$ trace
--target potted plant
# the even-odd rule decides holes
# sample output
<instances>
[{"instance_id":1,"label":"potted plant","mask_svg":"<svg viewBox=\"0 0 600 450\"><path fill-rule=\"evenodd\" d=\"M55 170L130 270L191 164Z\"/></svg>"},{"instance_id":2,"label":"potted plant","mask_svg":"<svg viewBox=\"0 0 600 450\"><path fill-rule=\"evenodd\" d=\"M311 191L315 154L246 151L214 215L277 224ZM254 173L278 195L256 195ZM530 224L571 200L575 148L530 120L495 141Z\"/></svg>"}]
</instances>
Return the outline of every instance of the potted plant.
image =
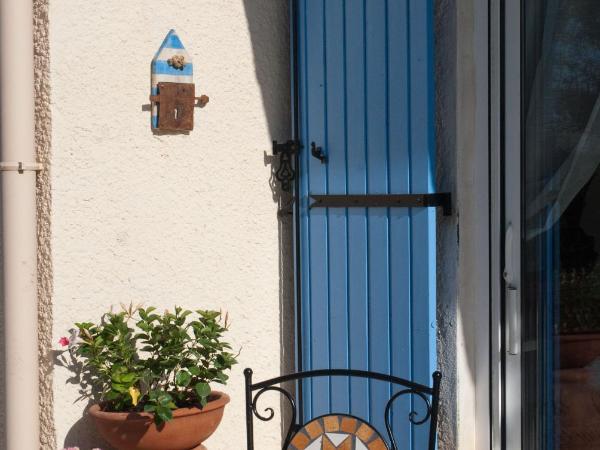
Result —
<instances>
[{"instance_id":1,"label":"potted plant","mask_svg":"<svg viewBox=\"0 0 600 450\"><path fill-rule=\"evenodd\" d=\"M77 323L70 336L61 338L59 342L68 348L62 361L75 372L75 379L81 384L81 394L95 400L89 411L101 435L111 445L120 450L188 450L199 447L218 427L229 398L224 392L211 390L210 383L226 384L228 377L227 373L236 362L236 355L230 352L231 346L222 339L228 328L228 318L219 312L199 310L194 312L177 307L171 312L157 313L155 308L136 308L130 306L117 313L110 312L103 315L99 323Z\"/></svg>"}]
</instances>

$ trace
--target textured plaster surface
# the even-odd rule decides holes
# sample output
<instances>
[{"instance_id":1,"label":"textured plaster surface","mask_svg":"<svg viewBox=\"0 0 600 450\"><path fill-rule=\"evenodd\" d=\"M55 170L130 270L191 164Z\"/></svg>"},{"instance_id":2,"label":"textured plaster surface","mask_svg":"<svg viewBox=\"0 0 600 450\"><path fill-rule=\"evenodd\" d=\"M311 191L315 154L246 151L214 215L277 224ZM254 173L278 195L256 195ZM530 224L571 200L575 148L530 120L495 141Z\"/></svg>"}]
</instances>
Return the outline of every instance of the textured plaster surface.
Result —
<instances>
[{"instance_id":1,"label":"textured plaster surface","mask_svg":"<svg viewBox=\"0 0 600 450\"><path fill-rule=\"evenodd\" d=\"M258 379L278 375L287 356L280 343L289 341L286 325L289 321L289 220L278 213L279 194L271 189L270 140L289 138L287 2L276 0L164 0L160 2L109 0L50 0L49 20L52 150L50 178L40 181L40 207L45 218L40 224L42 273L41 294L42 342L46 342L46 327L52 326L52 346L77 321L96 320L113 305L134 301L171 309L175 304L190 308L223 308L233 318L229 340L243 351L226 389L232 399L219 430L206 444L212 450L244 448L245 439L242 368L252 366ZM193 59L197 92L211 96L208 107L196 111L195 130L188 135L152 135L149 124L148 102L151 58L170 27L176 28ZM87 403L78 401L78 388L68 382L69 372L55 365L52 379L53 397L44 383L43 448L78 445L85 450L97 445L106 448L83 412ZM41 76L38 86L40 131L44 140L39 154L48 156L47 76ZM276 421L257 425L257 449L276 449L280 443L280 429ZM44 0L37 0L38 20L45 17ZM38 27L40 53L44 53L44 27ZM47 69L47 54L36 61ZM280 405L278 397L269 397L274 406ZM56 444L52 443L52 429L56 429Z\"/></svg>"},{"instance_id":2,"label":"textured plaster surface","mask_svg":"<svg viewBox=\"0 0 600 450\"><path fill-rule=\"evenodd\" d=\"M52 268L51 241L51 191L50 186L51 162L50 145L51 141L49 41L48 0L34 0L34 44L35 82L36 148L38 161L47 169L37 175L38 259L38 291L39 331L38 340L39 344L40 376L40 447L48 449L56 447L52 409L53 394L52 383Z\"/></svg>"},{"instance_id":3,"label":"textured plaster surface","mask_svg":"<svg viewBox=\"0 0 600 450\"><path fill-rule=\"evenodd\" d=\"M441 401L441 412L439 426L439 450L451 450L457 448L457 370L456 366L457 310L457 273L459 269L458 248L458 235L460 210L456 201L457 195L456 176L457 164L456 129L456 58L457 54L456 41L456 0L436 0L435 29L436 59L436 127L437 161L437 187L439 192L451 192L454 200L455 214L451 217L445 217L438 213L437 234L437 247L438 269L437 281L438 358L438 365L443 374Z\"/></svg>"}]
</instances>

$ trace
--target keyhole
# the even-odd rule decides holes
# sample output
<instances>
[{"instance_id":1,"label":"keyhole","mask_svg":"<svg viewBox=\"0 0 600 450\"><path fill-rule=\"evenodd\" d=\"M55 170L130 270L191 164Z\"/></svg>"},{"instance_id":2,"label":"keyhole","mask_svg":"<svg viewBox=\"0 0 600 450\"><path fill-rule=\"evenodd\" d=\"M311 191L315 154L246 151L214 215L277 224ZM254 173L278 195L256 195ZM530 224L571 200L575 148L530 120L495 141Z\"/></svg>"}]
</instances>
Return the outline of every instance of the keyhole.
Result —
<instances>
[{"instance_id":1,"label":"keyhole","mask_svg":"<svg viewBox=\"0 0 600 450\"><path fill-rule=\"evenodd\" d=\"M174 110L174 118L175 120L179 120L179 109L177 106Z\"/></svg>"}]
</instances>

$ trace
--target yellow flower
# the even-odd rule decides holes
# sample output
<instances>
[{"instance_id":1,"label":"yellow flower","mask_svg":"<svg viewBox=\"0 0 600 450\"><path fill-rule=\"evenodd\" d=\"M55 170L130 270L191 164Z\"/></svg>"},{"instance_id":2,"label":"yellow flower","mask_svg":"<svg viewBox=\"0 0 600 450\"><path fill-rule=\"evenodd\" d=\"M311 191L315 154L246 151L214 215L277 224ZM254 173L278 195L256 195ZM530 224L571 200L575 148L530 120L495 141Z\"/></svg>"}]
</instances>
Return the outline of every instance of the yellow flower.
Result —
<instances>
[{"instance_id":1,"label":"yellow flower","mask_svg":"<svg viewBox=\"0 0 600 450\"><path fill-rule=\"evenodd\" d=\"M139 390L133 386L131 386L128 391L130 395L132 400L132 404L135 406L137 406L139 398L141 394Z\"/></svg>"}]
</instances>

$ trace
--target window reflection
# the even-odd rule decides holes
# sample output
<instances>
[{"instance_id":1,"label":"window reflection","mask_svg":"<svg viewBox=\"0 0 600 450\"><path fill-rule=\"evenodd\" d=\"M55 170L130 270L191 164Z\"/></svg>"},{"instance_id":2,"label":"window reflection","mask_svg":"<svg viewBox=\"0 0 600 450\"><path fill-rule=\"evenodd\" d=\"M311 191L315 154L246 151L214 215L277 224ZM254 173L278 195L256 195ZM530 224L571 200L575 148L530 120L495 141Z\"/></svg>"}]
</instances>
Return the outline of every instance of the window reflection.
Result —
<instances>
[{"instance_id":1,"label":"window reflection","mask_svg":"<svg viewBox=\"0 0 600 450\"><path fill-rule=\"evenodd\" d=\"M600 448L600 169L600 11L600 2L596 0L526 0L524 4L524 77L523 81L525 238L524 242L523 349L523 448L572 450Z\"/></svg>"}]
</instances>

